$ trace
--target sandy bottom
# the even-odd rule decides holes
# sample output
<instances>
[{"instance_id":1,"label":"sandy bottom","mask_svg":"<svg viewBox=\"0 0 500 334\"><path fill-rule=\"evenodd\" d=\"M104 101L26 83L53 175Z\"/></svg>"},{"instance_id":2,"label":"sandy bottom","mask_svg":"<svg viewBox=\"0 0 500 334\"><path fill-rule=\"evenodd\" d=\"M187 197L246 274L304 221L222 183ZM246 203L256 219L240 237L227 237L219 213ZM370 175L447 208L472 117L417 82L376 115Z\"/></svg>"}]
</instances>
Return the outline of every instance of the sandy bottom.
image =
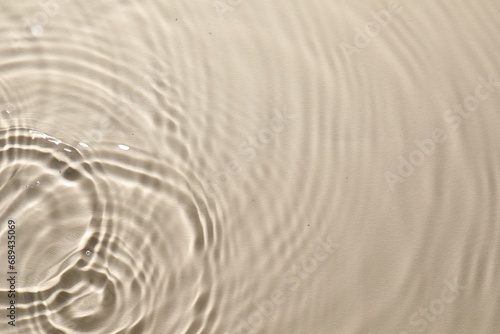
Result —
<instances>
[{"instance_id":1,"label":"sandy bottom","mask_svg":"<svg viewBox=\"0 0 500 334\"><path fill-rule=\"evenodd\" d=\"M500 160L500 26L498 1L432 0L411 1L283 0L124 1L38 0L30 1L3 1L0 8L0 285L0 333L191 334L399 334L422 333L451 334L500 333L500 208L499 204Z\"/></svg>"}]
</instances>

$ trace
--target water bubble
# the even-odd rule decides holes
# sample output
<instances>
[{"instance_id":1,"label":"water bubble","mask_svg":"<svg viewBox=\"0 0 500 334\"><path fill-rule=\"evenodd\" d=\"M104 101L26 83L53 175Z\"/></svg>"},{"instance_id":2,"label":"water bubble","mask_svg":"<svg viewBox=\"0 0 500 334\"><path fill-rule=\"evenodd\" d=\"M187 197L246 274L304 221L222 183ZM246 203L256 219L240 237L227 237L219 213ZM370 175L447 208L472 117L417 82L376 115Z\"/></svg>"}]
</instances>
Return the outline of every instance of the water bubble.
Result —
<instances>
[{"instance_id":1,"label":"water bubble","mask_svg":"<svg viewBox=\"0 0 500 334\"><path fill-rule=\"evenodd\" d=\"M39 25L40 24L36 24L32 26L31 26L30 30L31 34L35 37L39 37L43 35L44 34L44 30L43 26Z\"/></svg>"},{"instance_id":2,"label":"water bubble","mask_svg":"<svg viewBox=\"0 0 500 334\"><path fill-rule=\"evenodd\" d=\"M89 250L88 250L84 253L88 256L90 256L91 255L91 251Z\"/></svg>"},{"instance_id":3,"label":"water bubble","mask_svg":"<svg viewBox=\"0 0 500 334\"><path fill-rule=\"evenodd\" d=\"M13 110L14 112L14 108L11 104L7 104L5 107L5 111L8 113L12 112Z\"/></svg>"}]
</instances>

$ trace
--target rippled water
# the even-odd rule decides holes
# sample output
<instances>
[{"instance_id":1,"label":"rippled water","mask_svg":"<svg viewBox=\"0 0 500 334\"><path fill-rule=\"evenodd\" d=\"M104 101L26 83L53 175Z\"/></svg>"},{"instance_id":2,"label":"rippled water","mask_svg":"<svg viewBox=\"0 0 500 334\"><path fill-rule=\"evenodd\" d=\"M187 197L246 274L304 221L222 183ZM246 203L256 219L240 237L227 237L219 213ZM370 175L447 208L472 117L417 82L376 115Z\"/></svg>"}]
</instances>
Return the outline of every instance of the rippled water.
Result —
<instances>
[{"instance_id":1,"label":"rippled water","mask_svg":"<svg viewBox=\"0 0 500 334\"><path fill-rule=\"evenodd\" d=\"M336 334L499 333L499 321L499 189L500 26L498 1L274 1L221 0L189 1L111 1L44 0L0 3L0 285L0 333L246 334L251 333ZM16 223L16 326L9 325L8 247L9 219Z\"/></svg>"}]
</instances>

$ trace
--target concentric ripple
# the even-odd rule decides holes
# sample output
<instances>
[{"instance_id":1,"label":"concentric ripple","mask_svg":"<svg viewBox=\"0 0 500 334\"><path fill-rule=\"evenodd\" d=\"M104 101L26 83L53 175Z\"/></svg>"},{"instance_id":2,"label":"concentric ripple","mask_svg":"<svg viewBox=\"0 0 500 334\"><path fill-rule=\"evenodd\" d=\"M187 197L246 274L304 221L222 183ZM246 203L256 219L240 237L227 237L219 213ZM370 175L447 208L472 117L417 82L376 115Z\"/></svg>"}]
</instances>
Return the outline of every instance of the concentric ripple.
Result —
<instances>
[{"instance_id":1,"label":"concentric ripple","mask_svg":"<svg viewBox=\"0 0 500 334\"><path fill-rule=\"evenodd\" d=\"M36 130L21 128L13 128L2 131L0 140L2 213L1 219L14 219L18 225L18 248L23 250L20 256L19 316L18 325L33 332L60 333L154 333L155 328L168 324L172 328L187 326L181 316L168 319L156 316L158 312L205 303L209 294L211 271L196 269L192 261L214 263L210 254L218 254L214 247L215 237L211 219L204 201L177 171L151 159L137 150L133 165L123 163L127 158L121 153L106 152L106 159L93 160L86 157L83 152L57 138ZM176 295L168 294L186 279L192 280L192 289Z\"/></svg>"},{"instance_id":2,"label":"concentric ripple","mask_svg":"<svg viewBox=\"0 0 500 334\"><path fill-rule=\"evenodd\" d=\"M500 293L496 247L500 238L498 200L500 173L498 168L499 80L478 88L479 78L500 77L499 1L295 0L168 0L48 0L40 1L2 1L0 13L0 149L0 310L9 304L3 270L6 256L5 240L9 218L17 223L18 318L16 328L0 322L0 333L117 334L405 333L416 332L408 318L421 306L434 301L444 279L464 278L475 283L423 330L432 333L496 333L500 302L489 300ZM388 188L384 173L397 171L400 162L419 146L432 130L449 126L449 118L462 122L446 143L436 148L399 186L397 193ZM488 96L475 112L444 114L477 90ZM281 291L282 303L269 304ZM332 242L346 241L333 253Z\"/></svg>"}]
</instances>

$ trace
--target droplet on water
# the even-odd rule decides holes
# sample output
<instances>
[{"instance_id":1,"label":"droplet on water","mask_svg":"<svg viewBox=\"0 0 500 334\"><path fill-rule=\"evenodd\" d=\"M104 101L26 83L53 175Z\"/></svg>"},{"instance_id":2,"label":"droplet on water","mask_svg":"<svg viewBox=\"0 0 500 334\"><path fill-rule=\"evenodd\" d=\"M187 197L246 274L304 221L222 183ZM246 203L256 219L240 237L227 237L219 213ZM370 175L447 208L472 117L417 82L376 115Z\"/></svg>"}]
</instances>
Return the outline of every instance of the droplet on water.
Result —
<instances>
[{"instance_id":1,"label":"droplet on water","mask_svg":"<svg viewBox=\"0 0 500 334\"><path fill-rule=\"evenodd\" d=\"M36 37L39 37L43 35L44 31L44 27L38 24L34 24L36 25L31 26L30 30L32 35Z\"/></svg>"},{"instance_id":2,"label":"droplet on water","mask_svg":"<svg viewBox=\"0 0 500 334\"><path fill-rule=\"evenodd\" d=\"M122 150L126 151L129 150L129 146L121 144L119 144L118 147Z\"/></svg>"}]
</instances>

